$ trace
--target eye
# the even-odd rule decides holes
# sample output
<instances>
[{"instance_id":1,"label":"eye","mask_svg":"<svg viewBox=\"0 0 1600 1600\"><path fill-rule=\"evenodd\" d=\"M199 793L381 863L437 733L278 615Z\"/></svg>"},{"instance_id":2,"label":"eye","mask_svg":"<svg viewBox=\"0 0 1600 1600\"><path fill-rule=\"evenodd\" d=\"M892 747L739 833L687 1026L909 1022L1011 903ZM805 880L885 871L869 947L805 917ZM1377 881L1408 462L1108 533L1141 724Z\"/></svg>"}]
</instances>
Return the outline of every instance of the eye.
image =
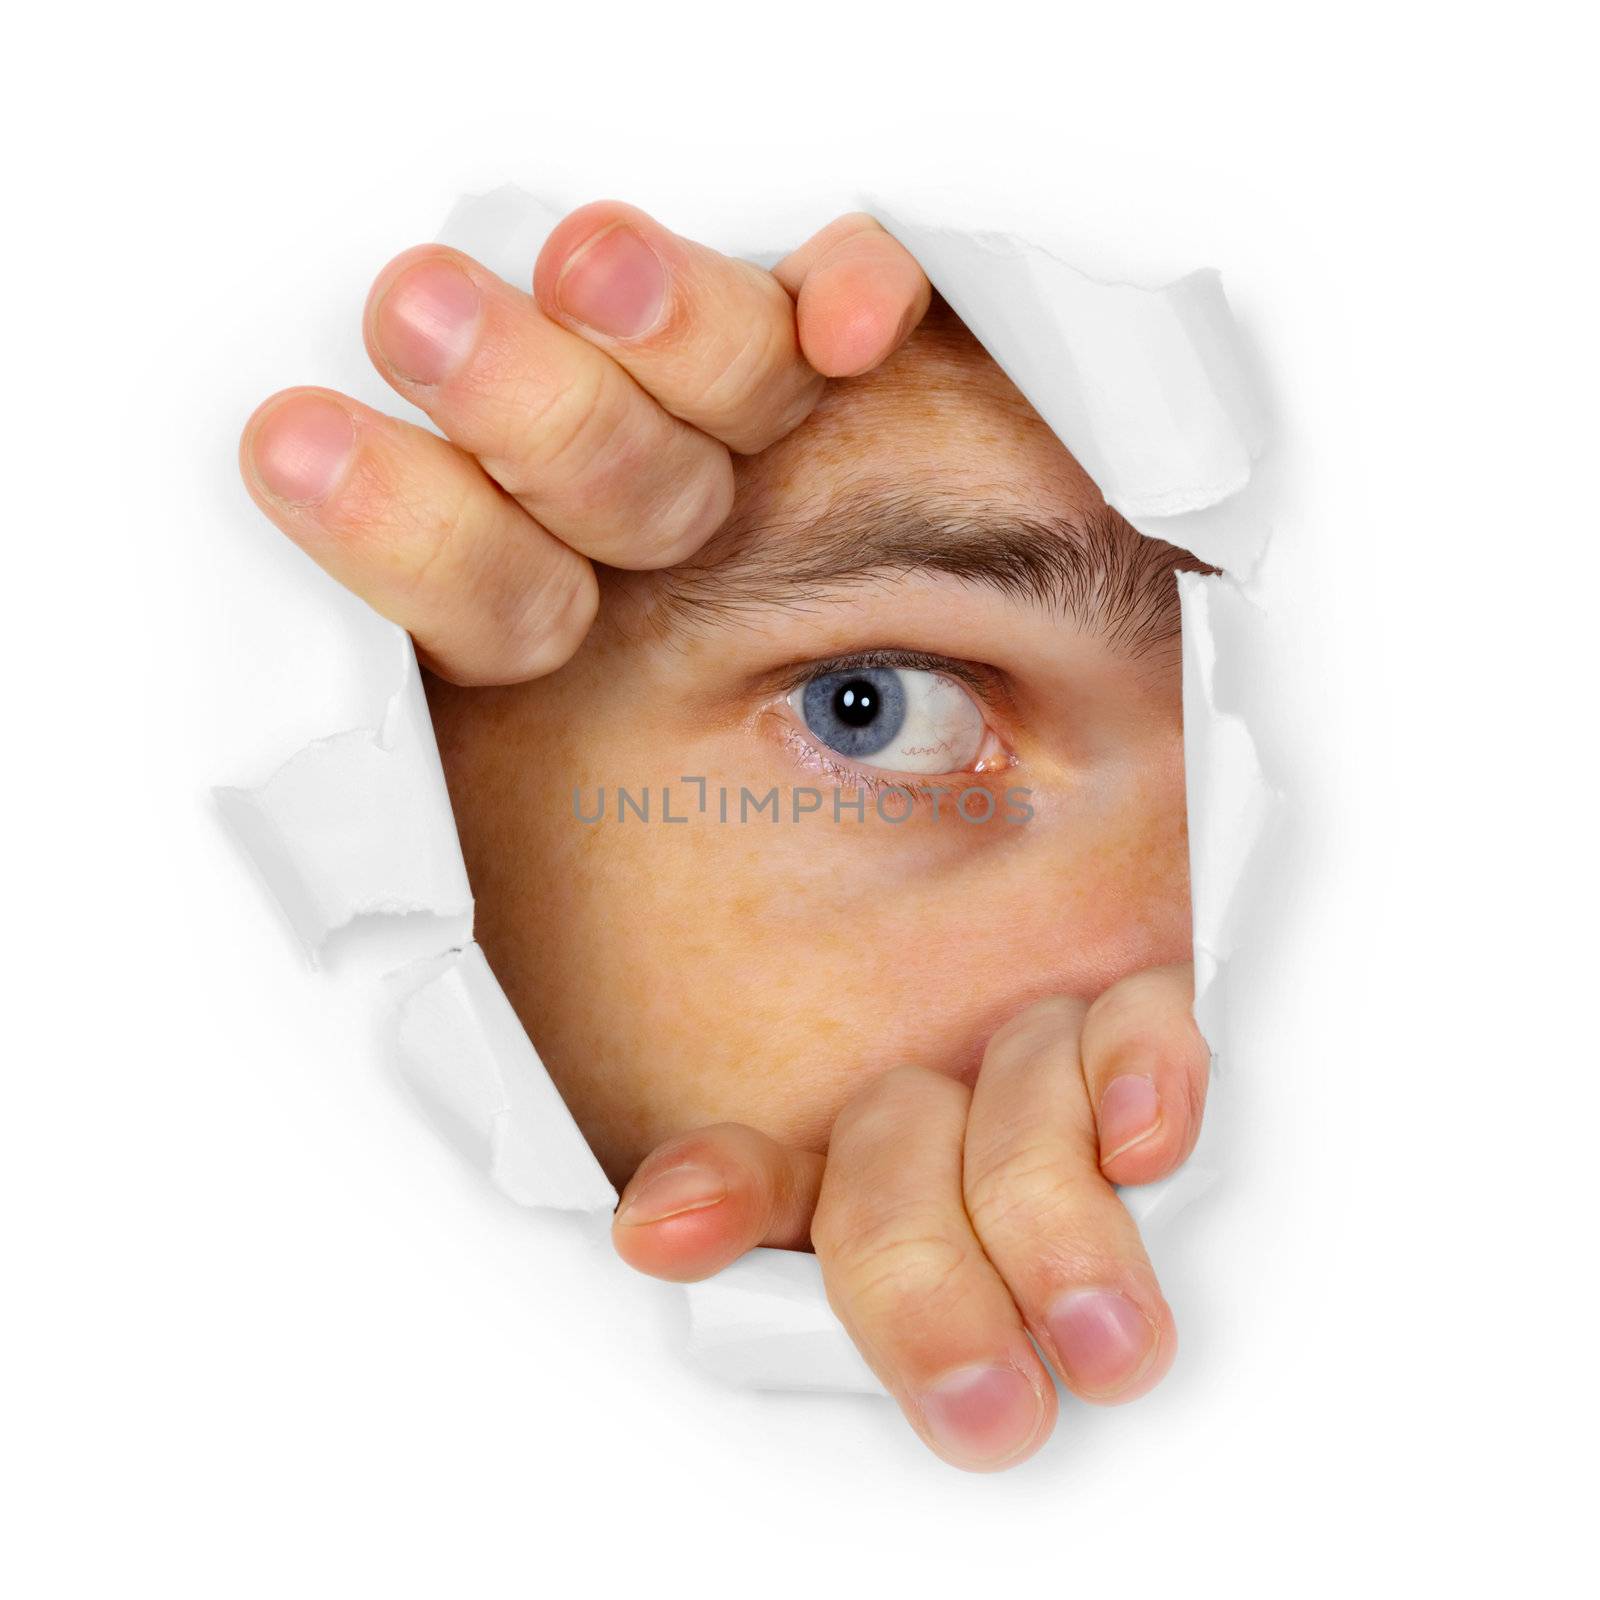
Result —
<instances>
[{"instance_id":1,"label":"eye","mask_svg":"<svg viewBox=\"0 0 1600 1600\"><path fill-rule=\"evenodd\" d=\"M990 735L982 712L970 694L954 681L936 672L908 668L864 667L824 672L796 688L787 699L810 733L828 748L853 761L907 774L936 774L973 769Z\"/></svg>"}]
</instances>

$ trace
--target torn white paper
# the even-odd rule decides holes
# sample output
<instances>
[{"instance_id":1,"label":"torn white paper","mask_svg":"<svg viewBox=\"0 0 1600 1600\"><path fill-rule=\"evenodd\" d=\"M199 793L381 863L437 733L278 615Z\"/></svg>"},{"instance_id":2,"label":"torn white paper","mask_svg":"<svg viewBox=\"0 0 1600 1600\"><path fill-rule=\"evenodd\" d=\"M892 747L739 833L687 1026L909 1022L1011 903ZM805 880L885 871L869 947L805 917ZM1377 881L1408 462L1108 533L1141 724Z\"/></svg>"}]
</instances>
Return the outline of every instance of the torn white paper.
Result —
<instances>
[{"instance_id":1,"label":"torn white paper","mask_svg":"<svg viewBox=\"0 0 1600 1600\"><path fill-rule=\"evenodd\" d=\"M611 1209L616 1198L471 934L471 898L411 642L393 629L395 687L379 727L339 734L305 748L259 788L216 790L221 810L312 956L331 933L361 917L426 912L446 920L438 952L389 976L390 1017L399 1069L440 1126L501 1191L522 1205L589 1211ZM1262 442L1261 420L1216 274L1198 273L1158 291L1097 283L1024 240L907 221L883 204L870 206L920 261L934 283L1129 521L1235 573L1248 573L1261 549L1266 521L1240 501ZM1182 576L1184 707L1198 1019L1217 1050L1223 1022L1218 977L1232 947L1233 894L1272 805L1243 719L1215 705L1214 666L1229 634L1248 624L1248 607L1228 580ZM725 1381L758 1388L882 1392L827 1305L815 1257L760 1249L709 1281L687 1287L693 1356ZM560 212L513 188L460 201L441 237L522 284ZM1192 1160L1165 1182L1122 1193L1144 1228L1160 1226L1208 1184L1211 1117Z\"/></svg>"},{"instance_id":2,"label":"torn white paper","mask_svg":"<svg viewBox=\"0 0 1600 1600\"><path fill-rule=\"evenodd\" d=\"M410 641L398 627L388 635L385 646L394 652L393 688L379 726L335 734L303 748L257 789L219 788L213 792L224 819L255 864L313 962L329 935L360 917L425 913L461 921L460 938L470 933L472 900L426 700Z\"/></svg>"},{"instance_id":3,"label":"torn white paper","mask_svg":"<svg viewBox=\"0 0 1600 1600\"><path fill-rule=\"evenodd\" d=\"M533 267L546 239L566 212L514 186L506 186L485 194L462 197L451 211L437 236L439 241L473 257L508 282L524 290L530 285Z\"/></svg>"},{"instance_id":4,"label":"torn white paper","mask_svg":"<svg viewBox=\"0 0 1600 1600\"><path fill-rule=\"evenodd\" d=\"M526 1206L611 1212L618 1198L553 1083L476 943L401 968L387 979L397 1000L396 1043L401 1071L442 1128L507 1197Z\"/></svg>"},{"instance_id":5,"label":"torn white paper","mask_svg":"<svg viewBox=\"0 0 1600 1600\"><path fill-rule=\"evenodd\" d=\"M826 1299L816 1256L799 1252L758 1248L704 1282L686 1286L690 1317L689 1352L697 1364L724 1382L755 1389L883 1393L882 1387L834 1315Z\"/></svg>"},{"instance_id":6,"label":"torn white paper","mask_svg":"<svg viewBox=\"0 0 1600 1600\"><path fill-rule=\"evenodd\" d=\"M1143 532L1166 538L1212 563L1241 574L1254 566L1264 532L1251 517L1190 518L1240 494L1248 485L1266 436L1263 412L1238 344L1218 273L1202 270L1157 290L1096 282L1037 244L1009 235L970 231L912 220L879 200L865 205L916 258L930 280L1093 479L1108 502Z\"/></svg>"},{"instance_id":7,"label":"torn white paper","mask_svg":"<svg viewBox=\"0 0 1600 1600\"><path fill-rule=\"evenodd\" d=\"M1186 801L1189 836L1197 1020L1214 1053L1223 1054L1225 1019L1215 988L1218 973L1234 949L1236 892L1278 802L1259 766L1255 743L1241 716L1217 706L1215 684L1216 661L1228 638L1250 623L1250 605L1227 579L1180 572Z\"/></svg>"}]
</instances>

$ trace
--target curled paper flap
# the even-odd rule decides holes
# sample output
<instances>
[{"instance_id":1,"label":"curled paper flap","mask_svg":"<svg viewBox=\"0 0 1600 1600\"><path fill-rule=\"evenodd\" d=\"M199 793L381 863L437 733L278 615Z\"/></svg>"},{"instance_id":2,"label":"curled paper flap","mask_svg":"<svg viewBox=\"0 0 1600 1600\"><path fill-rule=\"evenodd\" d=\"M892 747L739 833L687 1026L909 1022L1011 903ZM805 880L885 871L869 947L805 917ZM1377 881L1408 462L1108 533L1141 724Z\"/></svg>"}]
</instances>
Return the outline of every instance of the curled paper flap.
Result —
<instances>
[{"instance_id":1,"label":"curled paper flap","mask_svg":"<svg viewBox=\"0 0 1600 1600\"><path fill-rule=\"evenodd\" d=\"M1201 516L1246 489L1265 438L1264 414L1239 347L1219 274L1201 270L1157 290L1094 281L1040 245L1011 235L963 230L911 220L880 201L866 206L912 254L941 294L1082 465L1108 502L1143 532L1169 540L1212 563L1242 574L1253 568L1265 534L1253 518Z\"/></svg>"},{"instance_id":2,"label":"curled paper flap","mask_svg":"<svg viewBox=\"0 0 1600 1600\"><path fill-rule=\"evenodd\" d=\"M1237 890L1279 800L1261 770L1255 743L1242 717L1217 705L1215 675L1219 651L1252 621L1252 608L1229 579L1182 572L1178 576L1181 610L1186 798L1189 838L1197 1019L1214 1052L1221 1053L1224 1021L1215 979L1234 948Z\"/></svg>"},{"instance_id":3,"label":"curled paper flap","mask_svg":"<svg viewBox=\"0 0 1600 1600\"><path fill-rule=\"evenodd\" d=\"M331 934L361 916L427 914L461 921L461 936L470 931L472 899L420 675L409 638L396 627L385 645L395 651L395 685L378 725L337 734L306 746L256 789L222 787L212 791L225 822L253 861L312 960Z\"/></svg>"},{"instance_id":4,"label":"curled paper flap","mask_svg":"<svg viewBox=\"0 0 1600 1600\"><path fill-rule=\"evenodd\" d=\"M396 1054L402 1074L447 1136L512 1200L526 1206L610 1212L618 1198L554 1085L478 945L474 944L403 967L388 977L397 998Z\"/></svg>"},{"instance_id":5,"label":"curled paper flap","mask_svg":"<svg viewBox=\"0 0 1600 1600\"><path fill-rule=\"evenodd\" d=\"M617 1198L471 935L471 895L411 641L395 628L395 686L379 724L310 744L257 789L216 789L219 807L312 956L331 933L362 916L424 913L461 922L432 954L387 978L398 1068L441 1128L506 1196L523 1205L582 1211L610 1210ZM1261 441L1260 417L1235 349L1231 319L1215 274L1199 273L1159 291L1096 283L1026 240L908 222L873 207L1118 509L1137 527L1236 572L1247 572L1261 550L1264 524L1237 505ZM1247 624L1249 607L1228 580L1181 574L1185 734L1198 1020L1215 1051L1221 1036L1220 970L1232 948L1234 892L1273 804L1242 718L1215 705L1214 666L1230 632ZM702 1366L733 1384L769 1389L883 1392L828 1307L814 1256L759 1249L708 1281L687 1286L691 1352ZM440 236L513 282L526 282L540 247L562 213L509 186L458 202ZM1211 1116L1191 1161L1163 1182L1121 1192L1143 1228L1159 1228L1210 1183Z\"/></svg>"},{"instance_id":6,"label":"curled paper flap","mask_svg":"<svg viewBox=\"0 0 1600 1600\"><path fill-rule=\"evenodd\" d=\"M474 258L506 281L522 289L530 283L534 264L545 241L565 212L516 187L507 185L481 195L463 196L452 209L436 239Z\"/></svg>"},{"instance_id":7,"label":"curled paper flap","mask_svg":"<svg viewBox=\"0 0 1600 1600\"><path fill-rule=\"evenodd\" d=\"M825 1297L819 1263L814 1255L762 1248L754 1250L711 1278L685 1287L690 1318L688 1352L698 1365L722 1381L751 1389L884 1394L883 1388L839 1323Z\"/></svg>"}]
</instances>

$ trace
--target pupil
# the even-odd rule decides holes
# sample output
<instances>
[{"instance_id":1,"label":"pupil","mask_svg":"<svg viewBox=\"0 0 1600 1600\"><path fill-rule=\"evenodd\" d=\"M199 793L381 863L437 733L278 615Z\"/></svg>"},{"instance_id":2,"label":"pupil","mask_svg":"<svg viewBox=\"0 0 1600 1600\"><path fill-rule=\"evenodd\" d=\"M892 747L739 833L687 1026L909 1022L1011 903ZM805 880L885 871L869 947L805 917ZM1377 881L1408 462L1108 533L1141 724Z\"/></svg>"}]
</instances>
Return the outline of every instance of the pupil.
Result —
<instances>
[{"instance_id":1,"label":"pupil","mask_svg":"<svg viewBox=\"0 0 1600 1600\"><path fill-rule=\"evenodd\" d=\"M848 681L836 690L832 710L839 721L849 727L865 727L877 717L879 710L879 697L873 685L866 680L857 678Z\"/></svg>"}]
</instances>

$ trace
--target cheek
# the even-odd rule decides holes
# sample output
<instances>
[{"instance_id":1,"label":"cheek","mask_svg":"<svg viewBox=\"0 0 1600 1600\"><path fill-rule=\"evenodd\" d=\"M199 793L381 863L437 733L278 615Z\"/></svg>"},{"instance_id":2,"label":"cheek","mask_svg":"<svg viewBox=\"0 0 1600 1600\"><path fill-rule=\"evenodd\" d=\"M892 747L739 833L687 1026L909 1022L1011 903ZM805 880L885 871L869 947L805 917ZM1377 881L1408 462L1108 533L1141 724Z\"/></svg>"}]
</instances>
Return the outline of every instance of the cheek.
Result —
<instances>
[{"instance_id":1,"label":"cheek","mask_svg":"<svg viewBox=\"0 0 1600 1600\"><path fill-rule=\"evenodd\" d=\"M578 823L572 793L643 785L644 775L693 770L680 752L596 739L606 718L583 717L549 687L440 696L435 717L478 909L478 938L557 1084L610 1176L620 1183L664 1137L720 1120L746 1121L787 1142L822 1150L837 1111L868 1075L907 1061L970 1078L992 1029L1030 1001L1055 992L1091 996L1127 973L1188 955L1189 921L1181 757L1147 750L1138 764L1041 803L1034 821L1019 826L950 824L917 830L810 817L799 823Z\"/></svg>"},{"instance_id":2,"label":"cheek","mask_svg":"<svg viewBox=\"0 0 1600 1600\"><path fill-rule=\"evenodd\" d=\"M490 959L512 963L518 1007L551 1071L612 1174L624 1176L663 1137L714 1121L747 1121L788 1142L822 1150L836 1112L867 1076L906 1061L971 1078L992 1029L1021 1007L1048 994L1093 995L1126 973L1186 956L1190 931L1180 776L1176 790L1157 782L1108 806L1003 829L976 827L930 845L904 835L830 823L662 826L612 822L552 829L537 854L548 873L498 935Z\"/></svg>"}]
</instances>

